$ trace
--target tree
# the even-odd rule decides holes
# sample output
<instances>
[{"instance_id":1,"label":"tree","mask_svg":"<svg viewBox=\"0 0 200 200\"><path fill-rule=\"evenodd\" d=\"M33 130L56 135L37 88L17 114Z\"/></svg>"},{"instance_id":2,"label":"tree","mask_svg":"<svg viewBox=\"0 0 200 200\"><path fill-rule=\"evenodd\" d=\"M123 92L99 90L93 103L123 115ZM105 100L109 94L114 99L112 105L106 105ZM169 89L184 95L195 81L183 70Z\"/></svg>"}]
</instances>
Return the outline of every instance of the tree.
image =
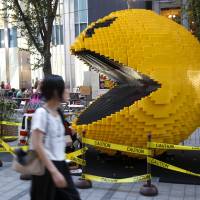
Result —
<instances>
[{"instance_id":1,"label":"tree","mask_svg":"<svg viewBox=\"0 0 200 200\"><path fill-rule=\"evenodd\" d=\"M199 40L200 40L200 0L189 0L189 12L190 22L192 27L191 28L193 29L193 33L196 35Z\"/></svg>"},{"instance_id":2,"label":"tree","mask_svg":"<svg viewBox=\"0 0 200 200\"><path fill-rule=\"evenodd\" d=\"M51 63L51 43L53 24L54 20L56 16L59 0L7 0L3 1L4 7L4 12L6 9L6 19L12 19L12 22L16 24L19 29L21 33L21 36L26 38L27 40L28 51L35 54L37 52L39 55L38 62L34 66L35 69L41 67L42 67L45 76L52 74Z\"/></svg>"}]
</instances>

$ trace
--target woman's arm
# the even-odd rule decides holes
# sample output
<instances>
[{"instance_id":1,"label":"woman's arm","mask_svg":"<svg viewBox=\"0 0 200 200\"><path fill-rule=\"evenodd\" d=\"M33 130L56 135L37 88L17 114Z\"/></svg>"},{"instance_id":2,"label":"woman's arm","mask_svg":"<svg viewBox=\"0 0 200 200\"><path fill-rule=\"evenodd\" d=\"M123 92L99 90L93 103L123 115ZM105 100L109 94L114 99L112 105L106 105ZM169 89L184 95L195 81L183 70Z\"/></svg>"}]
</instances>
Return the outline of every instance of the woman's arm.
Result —
<instances>
[{"instance_id":1,"label":"woman's arm","mask_svg":"<svg viewBox=\"0 0 200 200\"><path fill-rule=\"evenodd\" d=\"M32 144L40 159L45 166L47 168L51 175L56 186L60 188L63 188L67 187L67 183L64 177L58 170L50 159L48 159L48 158L45 151L43 144L44 133L39 130L34 130L32 133Z\"/></svg>"}]
</instances>

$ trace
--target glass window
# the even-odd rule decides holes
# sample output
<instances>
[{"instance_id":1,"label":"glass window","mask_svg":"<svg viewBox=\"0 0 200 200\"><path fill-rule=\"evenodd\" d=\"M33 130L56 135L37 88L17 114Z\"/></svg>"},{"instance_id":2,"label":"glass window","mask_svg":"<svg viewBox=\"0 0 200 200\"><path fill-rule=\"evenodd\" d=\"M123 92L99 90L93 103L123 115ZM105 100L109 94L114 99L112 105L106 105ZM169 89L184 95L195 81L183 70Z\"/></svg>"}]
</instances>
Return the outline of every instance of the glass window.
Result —
<instances>
[{"instance_id":1,"label":"glass window","mask_svg":"<svg viewBox=\"0 0 200 200\"><path fill-rule=\"evenodd\" d=\"M64 43L64 38L63 33L64 29L63 31L63 25L60 25L60 45L63 45Z\"/></svg>"},{"instance_id":2,"label":"glass window","mask_svg":"<svg viewBox=\"0 0 200 200\"><path fill-rule=\"evenodd\" d=\"M87 23L88 20L87 19L88 15L87 17L88 13L88 11L86 10L80 10L79 13L79 17L80 23Z\"/></svg>"},{"instance_id":3,"label":"glass window","mask_svg":"<svg viewBox=\"0 0 200 200\"><path fill-rule=\"evenodd\" d=\"M81 23L80 26L80 32L81 32L87 27L87 23Z\"/></svg>"},{"instance_id":4,"label":"glass window","mask_svg":"<svg viewBox=\"0 0 200 200\"><path fill-rule=\"evenodd\" d=\"M74 11L78 11L78 0L74 0Z\"/></svg>"},{"instance_id":5,"label":"glass window","mask_svg":"<svg viewBox=\"0 0 200 200\"><path fill-rule=\"evenodd\" d=\"M55 45L63 45L64 41L63 34L63 25L55 25L53 26L52 37L52 44Z\"/></svg>"},{"instance_id":6,"label":"glass window","mask_svg":"<svg viewBox=\"0 0 200 200\"><path fill-rule=\"evenodd\" d=\"M5 47L4 40L4 29L0 29L0 48L4 48Z\"/></svg>"},{"instance_id":7,"label":"glass window","mask_svg":"<svg viewBox=\"0 0 200 200\"><path fill-rule=\"evenodd\" d=\"M17 27L12 27L14 28L10 28L8 29L9 39L9 47L17 47Z\"/></svg>"},{"instance_id":8,"label":"glass window","mask_svg":"<svg viewBox=\"0 0 200 200\"><path fill-rule=\"evenodd\" d=\"M88 0L74 0L75 17L75 36L77 37L80 33L81 32L87 27L88 19Z\"/></svg>"},{"instance_id":9,"label":"glass window","mask_svg":"<svg viewBox=\"0 0 200 200\"><path fill-rule=\"evenodd\" d=\"M75 13L75 23L79 23L79 12L77 11L75 11L74 15Z\"/></svg>"},{"instance_id":10,"label":"glass window","mask_svg":"<svg viewBox=\"0 0 200 200\"><path fill-rule=\"evenodd\" d=\"M79 24L75 24L75 36L77 37L79 34Z\"/></svg>"},{"instance_id":11,"label":"glass window","mask_svg":"<svg viewBox=\"0 0 200 200\"><path fill-rule=\"evenodd\" d=\"M59 45L60 43L60 26L58 25L56 25L56 44Z\"/></svg>"},{"instance_id":12,"label":"glass window","mask_svg":"<svg viewBox=\"0 0 200 200\"><path fill-rule=\"evenodd\" d=\"M79 10L82 10L87 9L87 0L79 0Z\"/></svg>"},{"instance_id":13,"label":"glass window","mask_svg":"<svg viewBox=\"0 0 200 200\"><path fill-rule=\"evenodd\" d=\"M56 45L56 33L55 26L53 26L52 35L52 44L55 45Z\"/></svg>"}]
</instances>

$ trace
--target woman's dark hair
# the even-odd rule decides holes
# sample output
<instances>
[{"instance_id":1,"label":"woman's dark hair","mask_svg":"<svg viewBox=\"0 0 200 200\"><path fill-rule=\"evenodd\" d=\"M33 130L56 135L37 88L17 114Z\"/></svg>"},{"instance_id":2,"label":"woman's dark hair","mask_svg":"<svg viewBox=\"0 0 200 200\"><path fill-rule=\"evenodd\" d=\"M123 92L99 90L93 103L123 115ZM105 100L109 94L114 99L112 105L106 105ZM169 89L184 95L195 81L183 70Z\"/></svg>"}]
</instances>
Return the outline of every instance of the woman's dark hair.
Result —
<instances>
[{"instance_id":1,"label":"woman's dark hair","mask_svg":"<svg viewBox=\"0 0 200 200\"><path fill-rule=\"evenodd\" d=\"M46 77L45 77L43 81L42 82L41 87L41 91L42 95L47 101L55 97L56 94L60 100L62 100L65 87L65 85L64 81L62 77L58 75L51 75Z\"/></svg>"}]
</instances>

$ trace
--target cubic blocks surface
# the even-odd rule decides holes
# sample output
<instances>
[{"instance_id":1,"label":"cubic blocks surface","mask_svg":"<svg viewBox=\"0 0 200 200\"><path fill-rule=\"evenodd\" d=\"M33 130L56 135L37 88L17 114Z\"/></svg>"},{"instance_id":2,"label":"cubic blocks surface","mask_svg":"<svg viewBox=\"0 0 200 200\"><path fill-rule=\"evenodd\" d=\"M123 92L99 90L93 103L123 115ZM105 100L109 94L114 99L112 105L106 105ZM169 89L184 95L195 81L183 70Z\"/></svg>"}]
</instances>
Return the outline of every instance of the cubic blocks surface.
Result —
<instances>
[{"instance_id":1,"label":"cubic blocks surface","mask_svg":"<svg viewBox=\"0 0 200 200\"><path fill-rule=\"evenodd\" d=\"M177 144L185 140L200 124L200 45L197 39L183 27L174 22L151 11L143 10L125 10L112 13L104 18L97 21L97 23L102 23L110 19L116 18L109 26L96 28L90 38L86 33L87 29L94 27L96 23L92 23L77 39L71 48L75 52L89 50L114 60L115 61L132 68L140 73L148 76L161 84L161 88L131 105L107 117L87 125L78 126L74 123L74 128L81 134L83 130L86 130L86 137L99 140L138 147L146 147L147 137L147 133L152 133L152 140L156 142L170 143Z\"/></svg>"}]
</instances>

